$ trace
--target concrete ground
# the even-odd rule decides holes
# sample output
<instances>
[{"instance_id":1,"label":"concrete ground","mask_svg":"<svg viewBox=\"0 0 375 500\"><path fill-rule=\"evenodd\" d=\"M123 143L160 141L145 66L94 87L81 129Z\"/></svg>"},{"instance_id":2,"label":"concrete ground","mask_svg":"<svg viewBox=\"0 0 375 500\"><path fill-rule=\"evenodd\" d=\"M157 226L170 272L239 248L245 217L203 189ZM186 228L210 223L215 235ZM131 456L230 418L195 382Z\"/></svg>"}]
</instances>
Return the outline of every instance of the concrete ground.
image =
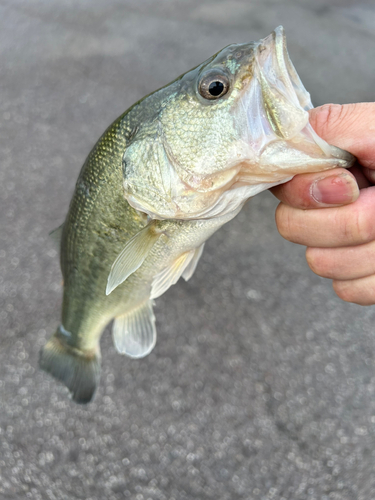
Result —
<instances>
[{"instance_id":1,"label":"concrete ground","mask_svg":"<svg viewBox=\"0 0 375 500\"><path fill-rule=\"evenodd\" d=\"M106 126L139 98L196 65L227 44L263 38L281 23L286 29L290 55L315 103L375 100L375 3L358 0L185 0L48 0L1 0L0 5L0 220L0 499L170 500L188 499L369 500L375 498L375 309L342 303L332 292L330 282L314 276L305 263L304 249L281 240L274 223L275 200L268 192L255 197L235 219L210 240L194 277L189 283L181 282L157 301L158 343L151 356L137 362L116 354L108 329L102 338L103 368L101 383L94 403L84 408L69 401L65 388L37 369L38 351L60 321L61 281L57 253L47 233L63 221L81 164Z\"/></svg>"}]
</instances>

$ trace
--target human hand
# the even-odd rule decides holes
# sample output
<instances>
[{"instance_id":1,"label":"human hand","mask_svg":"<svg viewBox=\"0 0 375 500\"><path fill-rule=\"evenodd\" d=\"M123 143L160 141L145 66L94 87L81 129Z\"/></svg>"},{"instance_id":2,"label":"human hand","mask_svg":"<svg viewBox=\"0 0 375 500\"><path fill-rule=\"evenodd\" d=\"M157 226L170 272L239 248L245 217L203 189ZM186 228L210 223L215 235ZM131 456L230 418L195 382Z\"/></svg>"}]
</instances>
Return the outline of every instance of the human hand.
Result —
<instances>
[{"instance_id":1,"label":"human hand","mask_svg":"<svg viewBox=\"0 0 375 500\"><path fill-rule=\"evenodd\" d=\"M342 300L363 305L375 305L375 102L343 105L328 104L310 111L310 122L318 134L329 143L348 151L357 157L357 164L348 171L340 168L318 173L297 175L289 182L271 189L273 193L281 202L276 211L276 221L279 232L287 240L307 246L306 257L309 266L316 274L333 280L333 287L336 293Z\"/></svg>"}]
</instances>

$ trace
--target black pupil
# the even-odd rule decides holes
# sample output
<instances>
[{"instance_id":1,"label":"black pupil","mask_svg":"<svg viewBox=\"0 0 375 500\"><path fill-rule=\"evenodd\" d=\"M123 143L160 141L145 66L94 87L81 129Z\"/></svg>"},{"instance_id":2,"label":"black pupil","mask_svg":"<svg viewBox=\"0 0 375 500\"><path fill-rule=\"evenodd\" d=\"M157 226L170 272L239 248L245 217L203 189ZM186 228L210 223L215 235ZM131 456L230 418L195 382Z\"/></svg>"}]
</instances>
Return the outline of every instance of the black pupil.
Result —
<instances>
[{"instance_id":1,"label":"black pupil","mask_svg":"<svg viewBox=\"0 0 375 500\"><path fill-rule=\"evenodd\" d=\"M224 86L222 82L218 81L215 81L210 84L208 89L210 94L213 96L217 97L218 96L223 92L224 88Z\"/></svg>"}]
</instances>

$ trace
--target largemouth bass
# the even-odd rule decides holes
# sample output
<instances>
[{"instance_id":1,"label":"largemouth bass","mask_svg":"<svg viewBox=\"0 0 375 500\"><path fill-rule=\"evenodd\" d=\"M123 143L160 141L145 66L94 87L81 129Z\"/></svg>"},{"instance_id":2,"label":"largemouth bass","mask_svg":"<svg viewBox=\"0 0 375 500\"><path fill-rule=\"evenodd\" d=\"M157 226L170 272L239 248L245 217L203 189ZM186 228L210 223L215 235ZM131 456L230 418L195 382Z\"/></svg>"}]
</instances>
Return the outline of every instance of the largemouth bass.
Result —
<instances>
[{"instance_id":1,"label":"largemouth bass","mask_svg":"<svg viewBox=\"0 0 375 500\"><path fill-rule=\"evenodd\" d=\"M187 280L193 275L207 239L224 224L235 217L249 198L266 189L289 180L296 174L352 165L354 158L348 153L326 143L313 130L308 119L311 101L288 56L283 28L279 27L268 37L256 42L229 45L206 61L138 102L118 118L106 131L90 153L81 170L66 219L61 229L61 266L64 282L61 324L41 352L40 367L65 384L77 403L88 403L92 398L100 377L100 337L106 325L113 319L113 339L118 351L136 359L145 356L155 347L156 335L153 301L182 277Z\"/></svg>"}]
</instances>

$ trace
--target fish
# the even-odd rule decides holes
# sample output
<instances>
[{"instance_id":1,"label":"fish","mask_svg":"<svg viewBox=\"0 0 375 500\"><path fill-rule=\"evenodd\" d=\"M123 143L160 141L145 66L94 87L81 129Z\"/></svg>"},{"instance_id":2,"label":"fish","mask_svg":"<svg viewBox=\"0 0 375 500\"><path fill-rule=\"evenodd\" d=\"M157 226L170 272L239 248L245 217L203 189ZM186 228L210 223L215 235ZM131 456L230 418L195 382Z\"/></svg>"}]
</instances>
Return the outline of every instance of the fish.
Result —
<instances>
[{"instance_id":1,"label":"fish","mask_svg":"<svg viewBox=\"0 0 375 500\"><path fill-rule=\"evenodd\" d=\"M99 342L104 328L113 320L113 341L118 352L136 359L148 355L155 346L157 336L153 303L182 277L187 281L194 273L208 238L237 215L249 198L269 188L288 181L296 174L351 166L355 159L351 154L327 143L317 135L309 122L309 111L312 107L310 96L303 85L288 55L284 29L280 26L265 38L254 42L230 45L167 85L143 98L127 110L105 131L88 156L80 172L65 221L55 234L60 240L60 262L63 279L63 296L61 322L56 331L41 350L40 367L66 386L75 402L85 404L92 400L100 379L101 359Z\"/></svg>"}]
</instances>

